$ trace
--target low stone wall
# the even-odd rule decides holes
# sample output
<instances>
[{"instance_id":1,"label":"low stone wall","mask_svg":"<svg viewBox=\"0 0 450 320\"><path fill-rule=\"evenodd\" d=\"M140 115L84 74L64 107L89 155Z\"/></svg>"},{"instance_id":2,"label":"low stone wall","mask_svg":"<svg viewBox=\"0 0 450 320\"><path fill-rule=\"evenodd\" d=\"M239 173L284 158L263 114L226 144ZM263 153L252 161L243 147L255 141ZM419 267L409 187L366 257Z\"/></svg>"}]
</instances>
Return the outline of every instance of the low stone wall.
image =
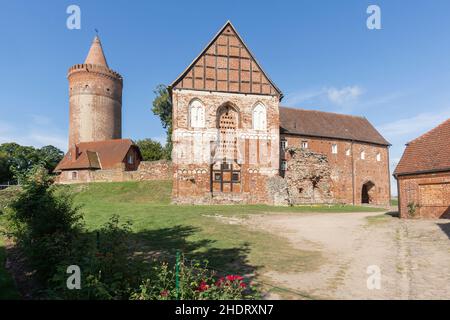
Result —
<instances>
[{"instance_id":1,"label":"low stone wall","mask_svg":"<svg viewBox=\"0 0 450 320\"><path fill-rule=\"evenodd\" d=\"M165 160L160 160L158 161L144 161L140 162L138 169L135 171L123 171L122 169L110 170L98 170L93 172L93 181L98 182L130 181L137 181L160 180L167 180L172 179L172 162Z\"/></svg>"},{"instance_id":2,"label":"low stone wall","mask_svg":"<svg viewBox=\"0 0 450 320\"><path fill-rule=\"evenodd\" d=\"M173 178L172 162L167 160L160 160L158 161L141 161L138 170L134 171L126 172L132 174L132 180L142 181L145 180L169 180Z\"/></svg>"},{"instance_id":3,"label":"low stone wall","mask_svg":"<svg viewBox=\"0 0 450 320\"><path fill-rule=\"evenodd\" d=\"M55 182L61 184L85 183L92 182L111 182L134 181L163 180L168 180L172 179L173 175L172 165L171 161L163 160L158 161L144 161L140 162L138 169L134 171L126 171L122 168L107 170L76 170L63 172L56 178ZM70 179L72 171L77 171L77 179Z\"/></svg>"}]
</instances>

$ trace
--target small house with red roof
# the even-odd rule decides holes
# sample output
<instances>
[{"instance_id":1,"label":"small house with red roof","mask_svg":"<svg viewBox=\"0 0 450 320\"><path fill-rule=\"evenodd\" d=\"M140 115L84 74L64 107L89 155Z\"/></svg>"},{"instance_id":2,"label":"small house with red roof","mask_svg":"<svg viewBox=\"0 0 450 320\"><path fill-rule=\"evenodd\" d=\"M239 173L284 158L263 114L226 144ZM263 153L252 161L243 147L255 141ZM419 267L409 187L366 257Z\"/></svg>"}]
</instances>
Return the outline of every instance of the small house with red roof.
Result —
<instances>
[{"instance_id":1,"label":"small house with red roof","mask_svg":"<svg viewBox=\"0 0 450 320\"><path fill-rule=\"evenodd\" d=\"M399 200L399 209L401 217L442 218L450 218L450 119L448 119L438 126L414 140L408 143L400 161L397 166L394 172L394 176L397 180Z\"/></svg>"}]
</instances>

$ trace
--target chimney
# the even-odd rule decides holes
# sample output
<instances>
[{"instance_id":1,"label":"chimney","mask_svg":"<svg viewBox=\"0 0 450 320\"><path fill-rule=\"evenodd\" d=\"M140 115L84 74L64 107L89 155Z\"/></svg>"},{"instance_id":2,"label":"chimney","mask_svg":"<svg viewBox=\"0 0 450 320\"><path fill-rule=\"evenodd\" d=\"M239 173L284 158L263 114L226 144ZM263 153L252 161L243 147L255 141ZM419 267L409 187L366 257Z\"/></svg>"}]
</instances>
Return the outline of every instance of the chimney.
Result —
<instances>
[{"instance_id":1,"label":"chimney","mask_svg":"<svg viewBox=\"0 0 450 320\"><path fill-rule=\"evenodd\" d=\"M77 144L73 144L71 148L70 149L69 154L71 161L76 161L79 155L79 148Z\"/></svg>"}]
</instances>

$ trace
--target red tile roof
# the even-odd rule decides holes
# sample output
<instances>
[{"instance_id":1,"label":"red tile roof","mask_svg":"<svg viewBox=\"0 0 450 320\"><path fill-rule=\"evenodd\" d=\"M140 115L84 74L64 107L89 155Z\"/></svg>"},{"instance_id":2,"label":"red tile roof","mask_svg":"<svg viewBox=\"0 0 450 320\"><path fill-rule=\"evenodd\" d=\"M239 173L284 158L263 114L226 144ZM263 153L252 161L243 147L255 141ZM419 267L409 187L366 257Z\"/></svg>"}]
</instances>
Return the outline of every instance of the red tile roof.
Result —
<instances>
[{"instance_id":1,"label":"red tile roof","mask_svg":"<svg viewBox=\"0 0 450 320\"><path fill-rule=\"evenodd\" d=\"M408 143L403 155L394 172L394 175L399 175L417 173L422 173L438 171L450 171L450 119L447 119L446 121L414 140Z\"/></svg>"},{"instance_id":2,"label":"red tile roof","mask_svg":"<svg viewBox=\"0 0 450 320\"><path fill-rule=\"evenodd\" d=\"M77 144L78 156L74 159L75 147L67 153L55 169L55 173L63 170L86 169L111 169L117 167L124 159L130 148L136 147L132 140L128 139L116 139L112 140L91 142L84 142Z\"/></svg>"},{"instance_id":3,"label":"red tile roof","mask_svg":"<svg viewBox=\"0 0 450 320\"><path fill-rule=\"evenodd\" d=\"M330 138L349 140L371 143L382 145L390 145L376 129L371 124L366 118L361 117L334 113L284 107L280 107L280 121L281 133L288 133L308 136Z\"/></svg>"}]
</instances>

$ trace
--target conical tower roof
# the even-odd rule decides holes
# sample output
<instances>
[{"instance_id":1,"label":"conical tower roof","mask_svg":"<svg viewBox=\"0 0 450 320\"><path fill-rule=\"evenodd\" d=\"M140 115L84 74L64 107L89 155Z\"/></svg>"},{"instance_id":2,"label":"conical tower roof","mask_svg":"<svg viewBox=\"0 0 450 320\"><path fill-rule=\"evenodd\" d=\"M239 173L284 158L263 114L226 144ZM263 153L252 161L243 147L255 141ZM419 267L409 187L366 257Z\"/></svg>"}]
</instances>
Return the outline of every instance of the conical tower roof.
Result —
<instances>
[{"instance_id":1,"label":"conical tower roof","mask_svg":"<svg viewBox=\"0 0 450 320\"><path fill-rule=\"evenodd\" d=\"M100 40L98 36L95 36L85 61L85 64L101 65L109 69L102 47Z\"/></svg>"}]
</instances>

